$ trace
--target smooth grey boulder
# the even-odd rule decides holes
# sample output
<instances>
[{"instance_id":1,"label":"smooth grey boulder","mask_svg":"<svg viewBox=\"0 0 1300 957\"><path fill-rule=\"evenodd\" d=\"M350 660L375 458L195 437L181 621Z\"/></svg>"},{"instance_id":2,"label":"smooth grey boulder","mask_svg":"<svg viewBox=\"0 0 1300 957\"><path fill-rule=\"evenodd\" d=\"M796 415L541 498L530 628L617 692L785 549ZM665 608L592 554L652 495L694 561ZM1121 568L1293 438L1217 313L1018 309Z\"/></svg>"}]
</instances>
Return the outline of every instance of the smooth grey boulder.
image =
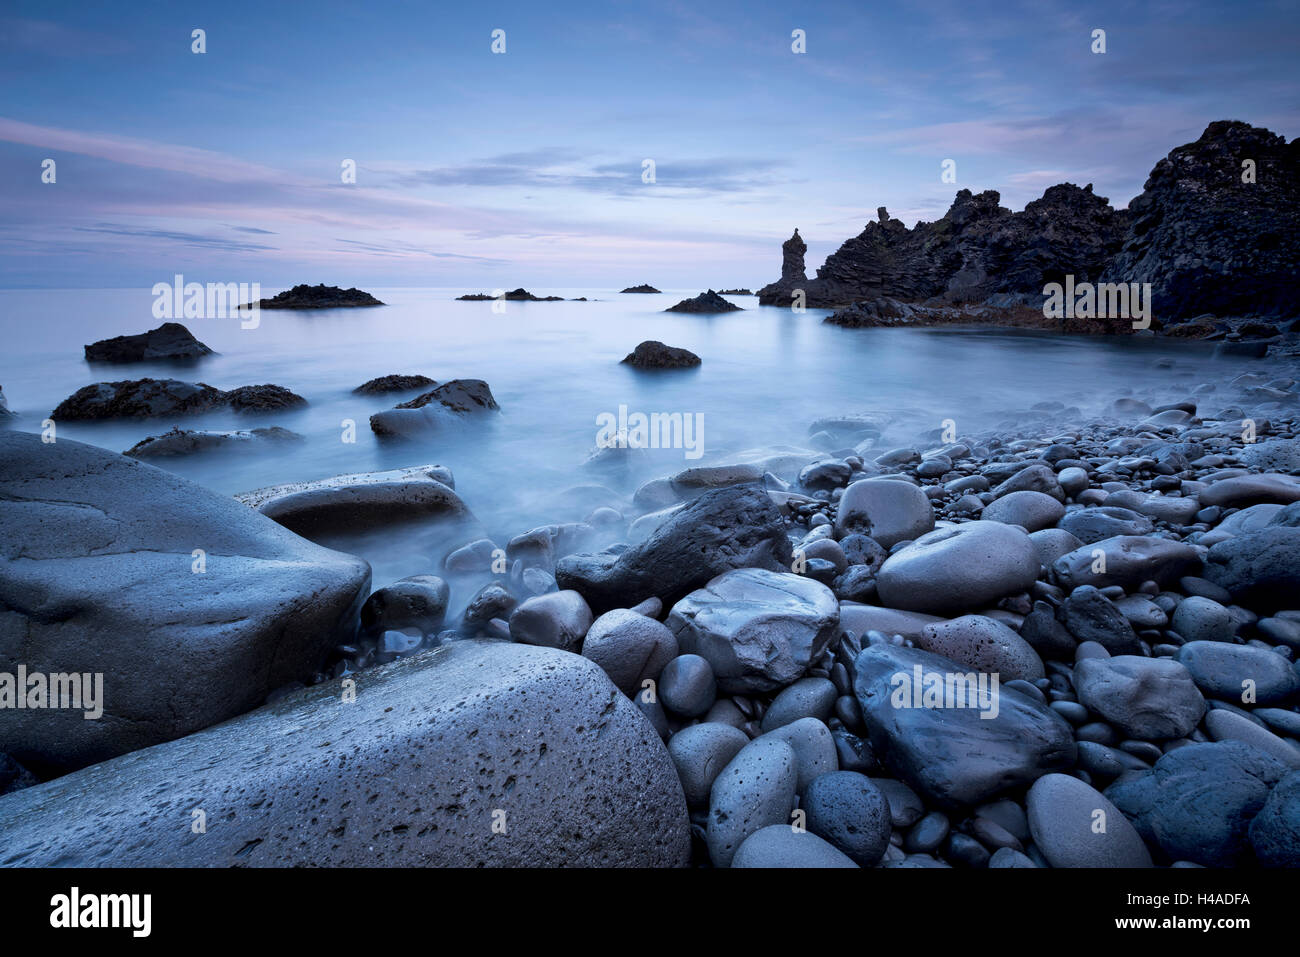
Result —
<instances>
[{"instance_id":1,"label":"smooth grey boulder","mask_svg":"<svg viewBox=\"0 0 1300 957\"><path fill-rule=\"evenodd\" d=\"M1045 677L1044 665L1037 652L1018 634L1000 621L981 615L967 615L946 621L926 625L914 642L915 646L979 671L999 674L1002 682L1020 679L1032 682Z\"/></svg>"},{"instance_id":2,"label":"smooth grey boulder","mask_svg":"<svg viewBox=\"0 0 1300 957\"><path fill-rule=\"evenodd\" d=\"M369 420L372 431L381 437L408 438L451 427L462 425L489 412L498 412L500 408L493 396L487 383L477 379L456 379L447 382L407 402L398 404L392 409L373 414Z\"/></svg>"},{"instance_id":3,"label":"smooth grey boulder","mask_svg":"<svg viewBox=\"0 0 1300 957\"><path fill-rule=\"evenodd\" d=\"M686 718L698 717L707 713L717 700L717 682L712 668L707 660L695 654L682 654L668 662L663 669L658 682L659 697L664 707L676 714Z\"/></svg>"},{"instance_id":4,"label":"smooth grey boulder","mask_svg":"<svg viewBox=\"0 0 1300 957\"><path fill-rule=\"evenodd\" d=\"M797 762L793 748L783 740L766 736L750 742L730 761L712 783L706 840L710 858L715 866L728 867L744 840L760 829L772 825L789 825L796 798Z\"/></svg>"},{"instance_id":5,"label":"smooth grey boulder","mask_svg":"<svg viewBox=\"0 0 1300 957\"><path fill-rule=\"evenodd\" d=\"M1079 702L1130 738L1151 741L1185 737L1195 729L1205 712L1205 702L1189 671L1176 660L1120 655L1109 658L1084 658L1075 665L1073 681Z\"/></svg>"},{"instance_id":6,"label":"smooth grey boulder","mask_svg":"<svg viewBox=\"0 0 1300 957\"><path fill-rule=\"evenodd\" d=\"M1129 621L1118 607L1097 588L1091 585L1081 585L1074 589L1063 603L1060 612L1060 620L1076 642L1096 642L1112 654L1137 654L1142 652L1141 642Z\"/></svg>"},{"instance_id":7,"label":"smooth grey boulder","mask_svg":"<svg viewBox=\"0 0 1300 957\"><path fill-rule=\"evenodd\" d=\"M1117 536L1083 546L1057 559L1050 568L1061 587L1072 589L1080 585L1091 585L1100 588L1116 585L1132 588L1148 580L1167 583L1194 572L1200 565L1206 550L1184 542L1149 536Z\"/></svg>"},{"instance_id":8,"label":"smooth grey boulder","mask_svg":"<svg viewBox=\"0 0 1300 957\"><path fill-rule=\"evenodd\" d=\"M579 590L598 614L656 596L669 605L727 570L739 568L759 568L783 572L791 567L792 556L783 515L760 484L729 486L704 493L663 520L646 539L619 554L569 555L559 560L556 577L560 587Z\"/></svg>"},{"instance_id":9,"label":"smooth grey boulder","mask_svg":"<svg viewBox=\"0 0 1300 957\"><path fill-rule=\"evenodd\" d=\"M1012 688L986 686L982 696L976 676L950 660L919 649L875 644L863 650L855 662L855 689L874 752L888 768L920 793L943 807L970 806L1029 783L1045 773L1073 767L1077 750L1069 723L1042 703ZM939 705L925 696L926 688L940 690Z\"/></svg>"},{"instance_id":10,"label":"smooth grey boulder","mask_svg":"<svg viewBox=\"0 0 1300 957\"><path fill-rule=\"evenodd\" d=\"M460 641L355 675L355 700L347 704L340 680L317 685L206 731L105 762L0 800L0 863L11 866L311 866L642 866L684 866L689 860L689 821L673 762L651 726L595 665L580 656L503 642ZM207 833L191 833L192 810L204 810Z\"/></svg>"},{"instance_id":11,"label":"smooth grey boulder","mask_svg":"<svg viewBox=\"0 0 1300 957\"><path fill-rule=\"evenodd\" d=\"M838 504L835 525L836 537L856 533L866 534L886 549L899 542L918 538L934 528L934 514L928 498L920 488L907 482L876 479L865 479L849 484Z\"/></svg>"},{"instance_id":12,"label":"smooth grey boulder","mask_svg":"<svg viewBox=\"0 0 1300 957\"><path fill-rule=\"evenodd\" d=\"M1036 580L1040 567L1036 550L1027 533L1018 528L995 522L974 521L936 529L890 556L883 564L877 577L877 586L881 604L891 608L945 615L971 610L1009 594L1025 590Z\"/></svg>"},{"instance_id":13,"label":"smooth grey boulder","mask_svg":"<svg viewBox=\"0 0 1300 957\"><path fill-rule=\"evenodd\" d=\"M441 466L429 465L403 469L341 475L319 480L267 487L239 494L235 498L300 535L315 540L362 533L420 521L450 520L459 523L473 523L472 513L444 478L451 474Z\"/></svg>"},{"instance_id":14,"label":"smooth grey boulder","mask_svg":"<svg viewBox=\"0 0 1300 957\"><path fill-rule=\"evenodd\" d=\"M760 829L745 839L733 857L731 868L855 868L860 866L832 844L808 830L797 831L787 825L771 825Z\"/></svg>"},{"instance_id":15,"label":"smooth grey boulder","mask_svg":"<svg viewBox=\"0 0 1300 957\"><path fill-rule=\"evenodd\" d=\"M838 751L834 737L826 724L814 717L804 717L765 733L761 737L784 741L792 747L796 756L797 772L796 791L801 794L814 779L838 769Z\"/></svg>"},{"instance_id":16,"label":"smooth grey boulder","mask_svg":"<svg viewBox=\"0 0 1300 957\"><path fill-rule=\"evenodd\" d=\"M890 842L891 816L889 803L880 788L867 776L853 771L834 771L815 778L801 793L800 806L805 812L807 830L821 837L848 856L860 866L872 866L879 862Z\"/></svg>"},{"instance_id":17,"label":"smooth grey boulder","mask_svg":"<svg viewBox=\"0 0 1300 957\"><path fill-rule=\"evenodd\" d=\"M1202 640L1231 642L1237 630L1237 623L1228 608L1209 598L1193 595L1183 599L1174 610L1171 621L1171 628L1188 642Z\"/></svg>"},{"instance_id":18,"label":"smooth grey boulder","mask_svg":"<svg viewBox=\"0 0 1300 957\"><path fill-rule=\"evenodd\" d=\"M1216 641L1192 641L1179 648L1176 657L1188 670L1198 686L1208 695L1239 704L1271 704L1284 702L1300 691L1300 677L1289 660L1274 652L1247 645L1237 645Z\"/></svg>"},{"instance_id":19,"label":"smooth grey boulder","mask_svg":"<svg viewBox=\"0 0 1300 957\"><path fill-rule=\"evenodd\" d=\"M982 520L1022 526L1027 532L1032 533L1055 526L1065 514L1065 506L1056 498L1043 492L1029 490L1013 491L996 499L983 509L980 515Z\"/></svg>"},{"instance_id":20,"label":"smooth grey boulder","mask_svg":"<svg viewBox=\"0 0 1300 957\"><path fill-rule=\"evenodd\" d=\"M1262 808L1271 788L1286 774L1286 767L1266 753L1237 741L1185 745L1163 755L1151 770L1124 777L1106 789L1104 794L1134 825L1149 846L1159 846L1170 861L1190 861L1208 867L1233 867L1248 862L1252 853L1247 832L1252 819Z\"/></svg>"},{"instance_id":21,"label":"smooth grey boulder","mask_svg":"<svg viewBox=\"0 0 1300 957\"><path fill-rule=\"evenodd\" d=\"M888 635L899 635L915 642L926 626L947 620L938 616L849 602L840 602L840 630L860 640L868 630L876 630Z\"/></svg>"},{"instance_id":22,"label":"smooth grey boulder","mask_svg":"<svg viewBox=\"0 0 1300 957\"><path fill-rule=\"evenodd\" d=\"M1137 831L1118 809L1099 792L1079 779L1067 774L1053 773L1041 777L1030 787L1026 799L1029 827L1036 847L1054 868L1144 868L1153 866L1150 853Z\"/></svg>"},{"instance_id":23,"label":"smooth grey boulder","mask_svg":"<svg viewBox=\"0 0 1300 957\"><path fill-rule=\"evenodd\" d=\"M1300 478L1282 473L1259 473L1238 476L1214 482L1200 492L1198 497L1202 506L1240 507L1258 504L1289 504L1300 500Z\"/></svg>"},{"instance_id":24,"label":"smooth grey boulder","mask_svg":"<svg viewBox=\"0 0 1300 957\"><path fill-rule=\"evenodd\" d=\"M1206 560L1204 577L1226 589L1235 601L1265 611L1295 607L1296 595L1300 593L1300 526L1271 525L1253 533L1243 533L1213 545Z\"/></svg>"},{"instance_id":25,"label":"smooth grey boulder","mask_svg":"<svg viewBox=\"0 0 1300 957\"><path fill-rule=\"evenodd\" d=\"M1223 708L1216 708L1205 716L1205 728L1212 740L1217 741L1236 740L1256 748L1272 756L1291 770L1300 769L1300 746L1283 738L1245 716Z\"/></svg>"},{"instance_id":26,"label":"smooth grey boulder","mask_svg":"<svg viewBox=\"0 0 1300 957\"><path fill-rule=\"evenodd\" d=\"M713 781L750 740L739 728L726 724L706 721L683 729L669 739L668 749L678 773L688 805L692 807L708 806Z\"/></svg>"},{"instance_id":27,"label":"smooth grey boulder","mask_svg":"<svg viewBox=\"0 0 1300 957\"><path fill-rule=\"evenodd\" d=\"M657 678L667 663L679 655L678 643L672 632L661 622L628 609L615 609L602 615L591 624L582 643L582 654L599 665L624 693L630 695L639 689L643 680Z\"/></svg>"},{"instance_id":28,"label":"smooth grey boulder","mask_svg":"<svg viewBox=\"0 0 1300 957\"><path fill-rule=\"evenodd\" d=\"M1154 525L1150 519L1139 513L1126 508L1107 505L1073 511L1061 518L1058 527L1072 534L1083 544L1091 544L1121 535L1132 536L1146 535L1154 530Z\"/></svg>"},{"instance_id":29,"label":"smooth grey boulder","mask_svg":"<svg viewBox=\"0 0 1300 957\"><path fill-rule=\"evenodd\" d=\"M1063 528L1047 528L1030 534L1031 540L1034 544L1040 563L1045 566L1050 566L1055 560L1081 546L1082 542Z\"/></svg>"},{"instance_id":30,"label":"smooth grey boulder","mask_svg":"<svg viewBox=\"0 0 1300 957\"><path fill-rule=\"evenodd\" d=\"M839 604L831 590L815 580L784 572L750 568L725 572L674 604L666 623L675 634L681 651L705 658L713 668L720 689L726 693L762 692L782 687L801 677L837 634Z\"/></svg>"},{"instance_id":31,"label":"smooth grey boulder","mask_svg":"<svg viewBox=\"0 0 1300 957\"><path fill-rule=\"evenodd\" d=\"M309 681L332 647L353 637L359 610L369 591L370 569L364 560L316 546L229 498L147 464L68 439L45 445L35 433L1 432L0 445L0 672L103 674L102 718L87 721L78 709L0 708L0 749L26 764L69 770L190 733L260 705L270 692L292 681Z\"/></svg>"},{"instance_id":32,"label":"smooth grey boulder","mask_svg":"<svg viewBox=\"0 0 1300 957\"><path fill-rule=\"evenodd\" d=\"M571 590L561 590L531 597L514 608L509 617L510 636L514 641L526 644L556 648L573 653L578 653L585 636L593 621L592 611L579 593Z\"/></svg>"},{"instance_id":33,"label":"smooth grey boulder","mask_svg":"<svg viewBox=\"0 0 1300 957\"><path fill-rule=\"evenodd\" d=\"M761 731L767 732L792 723L802 718L813 717L824 722L828 720L833 712L838 693L833 682L823 677L813 676L798 679L778 693L764 713L760 725Z\"/></svg>"},{"instance_id":34,"label":"smooth grey boulder","mask_svg":"<svg viewBox=\"0 0 1300 957\"><path fill-rule=\"evenodd\" d=\"M431 575L418 575L405 578L379 589L368 597L361 610L361 623L363 628L375 632L413 628L427 635L436 634L444 621L450 595L449 586L441 578Z\"/></svg>"},{"instance_id":35,"label":"smooth grey boulder","mask_svg":"<svg viewBox=\"0 0 1300 957\"><path fill-rule=\"evenodd\" d=\"M1263 807L1250 823L1249 836L1257 859L1262 866L1276 868L1300 868L1300 772L1292 772L1281 780L1271 791Z\"/></svg>"}]
</instances>

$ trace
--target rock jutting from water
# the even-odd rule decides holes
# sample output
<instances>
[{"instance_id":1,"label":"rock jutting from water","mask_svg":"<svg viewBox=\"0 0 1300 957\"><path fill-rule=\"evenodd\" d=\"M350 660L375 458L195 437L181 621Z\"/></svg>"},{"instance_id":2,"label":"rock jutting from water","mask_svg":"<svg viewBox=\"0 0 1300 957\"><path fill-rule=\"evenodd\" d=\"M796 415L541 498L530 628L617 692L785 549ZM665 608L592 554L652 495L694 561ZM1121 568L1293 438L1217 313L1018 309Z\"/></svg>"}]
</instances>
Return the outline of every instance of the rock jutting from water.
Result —
<instances>
[{"instance_id":1,"label":"rock jutting from water","mask_svg":"<svg viewBox=\"0 0 1300 957\"><path fill-rule=\"evenodd\" d=\"M538 297L521 287L498 295L482 294L467 294L457 297L457 301L491 301L495 300L518 301L563 301L564 297L556 296Z\"/></svg>"},{"instance_id":2,"label":"rock jutting from water","mask_svg":"<svg viewBox=\"0 0 1300 957\"><path fill-rule=\"evenodd\" d=\"M385 304L372 295L354 287L345 289L335 286L299 284L270 298L261 299L256 305L261 309L279 309L302 310L379 306Z\"/></svg>"},{"instance_id":3,"label":"rock jutting from water","mask_svg":"<svg viewBox=\"0 0 1300 957\"><path fill-rule=\"evenodd\" d=\"M416 374L391 374L371 379L352 390L354 394L365 395L380 395L394 392L422 390L427 390L436 386L437 382L424 375Z\"/></svg>"},{"instance_id":4,"label":"rock jutting from water","mask_svg":"<svg viewBox=\"0 0 1300 957\"><path fill-rule=\"evenodd\" d=\"M683 300L665 310L669 312L698 313L722 313L734 311L741 311L742 307L737 306L724 299L711 289L695 297Z\"/></svg>"},{"instance_id":5,"label":"rock jutting from water","mask_svg":"<svg viewBox=\"0 0 1300 957\"><path fill-rule=\"evenodd\" d=\"M51 418L57 421L95 420L195 415L223 409L244 413L291 410L307 405L306 399L283 387L269 384L244 386L229 390L221 390L204 383L191 383L173 379L146 379L98 383L81 388L52 411Z\"/></svg>"},{"instance_id":6,"label":"rock jutting from water","mask_svg":"<svg viewBox=\"0 0 1300 957\"><path fill-rule=\"evenodd\" d=\"M700 357L685 349L668 346L656 340L648 340L641 343L620 362L644 369L685 368L698 366L702 363Z\"/></svg>"},{"instance_id":7,"label":"rock jutting from water","mask_svg":"<svg viewBox=\"0 0 1300 957\"><path fill-rule=\"evenodd\" d=\"M661 291L648 284L640 284L642 285L633 286L623 289L619 292L627 294L657 294Z\"/></svg>"},{"instance_id":8,"label":"rock jutting from water","mask_svg":"<svg viewBox=\"0 0 1300 957\"><path fill-rule=\"evenodd\" d=\"M372 415L369 420L372 431L380 436L401 438L420 435L429 431L465 423L488 412L496 412L500 409L487 383L476 379L455 379L447 382L411 400L398 404L392 409Z\"/></svg>"},{"instance_id":9,"label":"rock jutting from water","mask_svg":"<svg viewBox=\"0 0 1300 957\"><path fill-rule=\"evenodd\" d=\"M270 427L245 430L214 431L173 429L163 435L147 437L122 454L139 459L159 458L215 451L251 451L280 446L286 443L300 443L306 441L302 435L280 427Z\"/></svg>"},{"instance_id":10,"label":"rock jutting from water","mask_svg":"<svg viewBox=\"0 0 1300 957\"><path fill-rule=\"evenodd\" d=\"M155 329L137 335L125 335L103 340L84 346L85 359L89 362L118 364L151 361L188 362L217 353L195 338L184 325L174 322L165 322Z\"/></svg>"}]
</instances>

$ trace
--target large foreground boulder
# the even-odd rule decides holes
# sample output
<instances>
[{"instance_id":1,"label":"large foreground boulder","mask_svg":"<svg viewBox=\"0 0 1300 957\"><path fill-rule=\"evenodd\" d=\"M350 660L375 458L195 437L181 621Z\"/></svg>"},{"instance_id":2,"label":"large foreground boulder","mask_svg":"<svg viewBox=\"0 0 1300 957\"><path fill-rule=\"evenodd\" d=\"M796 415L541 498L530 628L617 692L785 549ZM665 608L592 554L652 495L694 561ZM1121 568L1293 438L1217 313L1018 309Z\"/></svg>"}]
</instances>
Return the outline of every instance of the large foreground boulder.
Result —
<instances>
[{"instance_id":1,"label":"large foreground boulder","mask_svg":"<svg viewBox=\"0 0 1300 957\"><path fill-rule=\"evenodd\" d=\"M0 749L29 765L68 770L196 731L261 704L269 692L295 680L309 679L331 647L352 636L359 607L369 591L369 567L363 560L314 545L237 502L144 463L64 438L47 445L34 433L0 432L0 673L103 674L102 717L88 721L78 709L0 708Z\"/></svg>"},{"instance_id":2,"label":"large foreground boulder","mask_svg":"<svg viewBox=\"0 0 1300 957\"><path fill-rule=\"evenodd\" d=\"M587 659L555 649L467 640L355 675L355 700L345 700L345 682L327 682L195 735L144 750L11 795L0 802L0 864L30 866L681 866L689 860L689 824L683 792L667 750L637 708ZM193 834L194 810L202 810L207 832Z\"/></svg>"},{"instance_id":3,"label":"large foreground boulder","mask_svg":"<svg viewBox=\"0 0 1300 957\"><path fill-rule=\"evenodd\" d=\"M583 595L597 615L616 607L627 607L656 596L668 606L727 570L750 567L787 571L793 558L782 514L761 485L744 484L708 491L664 521L646 540L618 554L606 553L565 556L557 565L556 576L560 589L574 589Z\"/></svg>"}]
</instances>

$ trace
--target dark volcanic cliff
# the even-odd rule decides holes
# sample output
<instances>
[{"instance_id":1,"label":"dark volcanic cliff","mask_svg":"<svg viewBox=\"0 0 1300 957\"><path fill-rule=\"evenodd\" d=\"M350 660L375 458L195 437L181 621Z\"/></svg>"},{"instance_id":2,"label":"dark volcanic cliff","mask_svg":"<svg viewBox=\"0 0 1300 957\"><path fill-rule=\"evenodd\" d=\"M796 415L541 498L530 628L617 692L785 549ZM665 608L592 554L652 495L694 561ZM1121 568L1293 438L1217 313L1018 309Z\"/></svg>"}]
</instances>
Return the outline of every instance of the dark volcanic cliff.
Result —
<instances>
[{"instance_id":1,"label":"dark volcanic cliff","mask_svg":"<svg viewBox=\"0 0 1300 957\"><path fill-rule=\"evenodd\" d=\"M1156 166L1142 193L1126 210L1116 210L1089 185L1058 184L1017 213L1000 206L999 192L961 190L943 218L908 228L880 208L878 219L828 257L814 279L804 279L803 242L797 234L783 245L782 279L759 290L760 304L790 305L796 289L804 290L807 307L832 307L885 297L905 302L974 303L1042 305L1044 285L1072 274L1076 282L1152 282L1156 318L1168 322L1207 312L1297 313L1300 295L1290 281L1300 260L1300 187L1297 178L1300 148L1265 130L1227 121L1211 124L1197 142L1176 149ZM1242 183L1243 159L1256 160L1257 183Z\"/></svg>"}]
</instances>

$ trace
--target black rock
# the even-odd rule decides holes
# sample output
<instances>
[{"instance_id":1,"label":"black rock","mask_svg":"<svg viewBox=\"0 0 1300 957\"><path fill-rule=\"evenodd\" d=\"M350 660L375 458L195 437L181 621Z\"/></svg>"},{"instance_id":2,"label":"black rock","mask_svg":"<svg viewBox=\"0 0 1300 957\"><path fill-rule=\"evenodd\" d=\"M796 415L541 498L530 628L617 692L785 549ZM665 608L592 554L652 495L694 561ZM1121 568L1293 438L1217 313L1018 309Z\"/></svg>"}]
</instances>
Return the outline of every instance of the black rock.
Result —
<instances>
[{"instance_id":1,"label":"black rock","mask_svg":"<svg viewBox=\"0 0 1300 957\"><path fill-rule=\"evenodd\" d=\"M683 300L665 311L689 313L721 313L733 311L741 311L742 307L737 306L729 302L711 289L693 298Z\"/></svg>"},{"instance_id":2,"label":"black rock","mask_svg":"<svg viewBox=\"0 0 1300 957\"><path fill-rule=\"evenodd\" d=\"M114 363L126 363L146 361L191 361L216 353L194 337L184 325L174 322L165 322L157 328L142 334L117 336L84 346L85 359L89 362Z\"/></svg>"},{"instance_id":3,"label":"black rock","mask_svg":"<svg viewBox=\"0 0 1300 957\"><path fill-rule=\"evenodd\" d=\"M346 289L334 286L300 284L269 299L261 299L257 306L262 309L317 309L374 306L385 304L370 294L353 287Z\"/></svg>"},{"instance_id":4,"label":"black rock","mask_svg":"<svg viewBox=\"0 0 1300 957\"><path fill-rule=\"evenodd\" d=\"M686 349L668 346L661 342L649 339L639 344L633 351L620 362L640 368L682 368L700 366L701 358Z\"/></svg>"},{"instance_id":5,"label":"black rock","mask_svg":"<svg viewBox=\"0 0 1300 957\"><path fill-rule=\"evenodd\" d=\"M62 402L51 414L52 419L66 421L189 415L227 408L241 412L267 411L297 408L307 404L305 399L280 386L272 385L245 386L229 391L220 390L204 383L190 383L172 379L146 379L98 383L84 387Z\"/></svg>"},{"instance_id":6,"label":"black rock","mask_svg":"<svg viewBox=\"0 0 1300 957\"><path fill-rule=\"evenodd\" d=\"M621 293L635 293L644 294L659 293L661 291L648 284L641 284L641 285L629 287L621 290Z\"/></svg>"},{"instance_id":7,"label":"black rock","mask_svg":"<svg viewBox=\"0 0 1300 957\"><path fill-rule=\"evenodd\" d=\"M437 385L436 381L423 375L412 375L392 374L372 379L354 389L352 393L363 395L375 395L403 391L412 391L418 389L429 389Z\"/></svg>"}]
</instances>

